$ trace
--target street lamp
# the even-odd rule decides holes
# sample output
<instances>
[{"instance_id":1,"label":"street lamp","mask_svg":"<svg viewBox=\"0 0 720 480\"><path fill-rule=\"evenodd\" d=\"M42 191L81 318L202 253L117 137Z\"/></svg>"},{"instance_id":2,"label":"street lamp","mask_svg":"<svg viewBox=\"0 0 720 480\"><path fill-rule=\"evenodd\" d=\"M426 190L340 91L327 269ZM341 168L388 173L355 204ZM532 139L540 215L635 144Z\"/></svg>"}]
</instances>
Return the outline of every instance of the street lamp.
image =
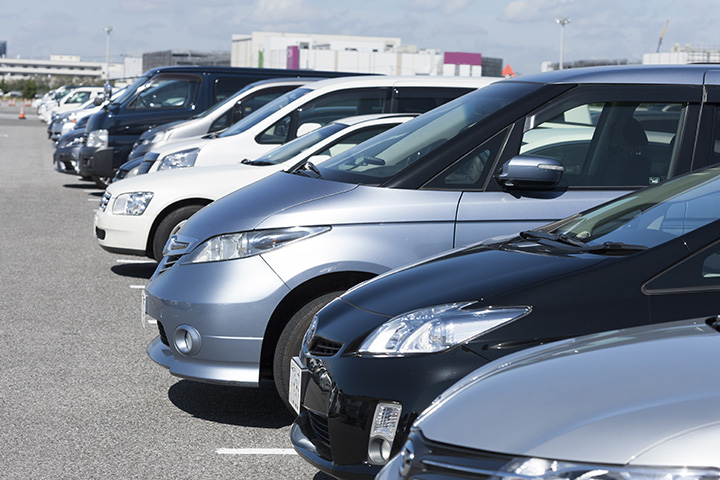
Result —
<instances>
[{"instance_id":1,"label":"street lamp","mask_svg":"<svg viewBox=\"0 0 720 480\"><path fill-rule=\"evenodd\" d=\"M110 49L110 34L113 29L113 26L108 26L103 29L107 33L106 48L106 62L105 83L104 88L106 96L106 101L110 96L110 90L111 88L109 82L109 67L110 61L109 63Z\"/></svg>"},{"instance_id":2,"label":"street lamp","mask_svg":"<svg viewBox=\"0 0 720 480\"><path fill-rule=\"evenodd\" d=\"M564 30L565 26L571 22L571 19L566 17L555 18L556 23L560 24L561 28L560 48L559 69L562 70L563 68L563 61L564 39Z\"/></svg>"}]
</instances>

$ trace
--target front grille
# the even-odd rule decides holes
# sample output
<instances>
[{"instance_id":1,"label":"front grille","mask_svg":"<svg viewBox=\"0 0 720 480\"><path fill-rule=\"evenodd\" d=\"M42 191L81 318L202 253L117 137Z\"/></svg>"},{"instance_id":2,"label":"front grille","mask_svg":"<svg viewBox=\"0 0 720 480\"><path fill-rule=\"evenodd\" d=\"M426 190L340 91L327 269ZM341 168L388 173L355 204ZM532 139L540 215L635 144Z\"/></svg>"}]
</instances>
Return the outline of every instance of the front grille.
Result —
<instances>
[{"instance_id":1,"label":"front grille","mask_svg":"<svg viewBox=\"0 0 720 480\"><path fill-rule=\"evenodd\" d=\"M314 433L317 440L324 444L325 447L329 448L330 444L329 433L328 421L328 417L308 410L308 417L310 425Z\"/></svg>"},{"instance_id":2,"label":"front grille","mask_svg":"<svg viewBox=\"0 0 720 480\"><path fill-rule=\"evenodd\" d=\"M436 443L417 435L412 435L416 450L416 461L412 477L419 480L432 479L440 477L449 479L486 480L496 475L497 471L513 459L511 456ZM417 439L422 438L422 444L418 445Z\"/></svg>"},{"instance_id":3,"label":"front grille","mask_svg":"<svg viewBox=\"0 0 720 480\"><path fill-rule=\"evenodd\" d=\"M161 322L157 320L157 324L161 341L161 342L167 346L169 346L169 343L163 326Z\"/></svg>"},{"instance_id":4,"label":"front grille","mask_svg":"<svg viewBox=\"0 0 720 480\"><path fill-rule=\"evenodd\" d=\"M108 205L111 198L111 194L106 191L103 195L101 199L100 204L99 206L102 211L105 211L107 206Z\"/></svg>"},{"instance_id":5,"label":"front grille","mask_svg":"<svg viewBox=\"0 0 720 480\"><path fill-rule=\"evenodd\" d=\"M106 231L98 228L96 227L95 231L97 239L104 240L106 236Z\"/></svg>"},{"instance_id":6,"label":"front grille","mask_svg":"<svg viewBox=\"0 0 720 480\"><path fill-rule=\"evenodd\" d=\"M158 266L157 276L163 273L169 269L179 260L182 255L171 255L164 257L162 263Z\"/></svg>"},{"instance_id":7,"label":"front grille","mask_svg":"<svg viewBox=\"0 0 720 480\"><path fill-rule=\"evenodd\" d=\"M321 357L329 357L335 355L341 348L343 344L336 342L320 337L314 337L308 350L311 355Z\"/></svg>"},{"instance_id":8,"label":"front grille","mask_svg":"<svg viewBox=\"0 0 720 480\"><path fill-rule=\"evenodd\" d=\"M138 170L138 174L147 174L154 163L154 161L142 161L140 165Z\"/></svg>"}]
</instances>

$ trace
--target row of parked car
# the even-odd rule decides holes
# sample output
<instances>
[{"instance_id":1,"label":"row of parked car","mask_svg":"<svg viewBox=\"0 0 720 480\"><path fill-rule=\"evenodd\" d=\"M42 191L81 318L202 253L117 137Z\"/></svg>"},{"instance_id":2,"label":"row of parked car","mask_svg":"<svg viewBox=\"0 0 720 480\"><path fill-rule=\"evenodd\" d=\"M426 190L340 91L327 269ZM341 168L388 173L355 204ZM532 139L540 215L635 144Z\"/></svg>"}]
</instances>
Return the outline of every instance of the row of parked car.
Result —
<instances>
[{"instance_id":1,"label":"row of parked car","mask_svg":"<svg viewBox=\"0 0 720 480\"><path fill-rule=\"evenodd\" d=\"M251 387L271 377L282 399L297 416L290 433L294 447L307 461L337 478L516 478L666 477L718 478L720 464L710 439L719 433L720 419L709 406L718 397L717 378L711 373L720 297L720 70L710 65L608 67L568 70L512 79L364 76L329 79L265 80L242 89L191 121L156 126L138 136L104 195L94 221L100 247L112 252L150 257L160 262L143 293L143 315L156 321L159 335L148 345L148 355L172 374L190 380ZM112 142L113 135L92 130L108 112L180 108L194 100L139 99L153 90L160 69L89 118L81 149ZM173 72L160 84L176 95L191 74ZM264 88L287 89L243 112Z\"/></svg>"}]
</instances>

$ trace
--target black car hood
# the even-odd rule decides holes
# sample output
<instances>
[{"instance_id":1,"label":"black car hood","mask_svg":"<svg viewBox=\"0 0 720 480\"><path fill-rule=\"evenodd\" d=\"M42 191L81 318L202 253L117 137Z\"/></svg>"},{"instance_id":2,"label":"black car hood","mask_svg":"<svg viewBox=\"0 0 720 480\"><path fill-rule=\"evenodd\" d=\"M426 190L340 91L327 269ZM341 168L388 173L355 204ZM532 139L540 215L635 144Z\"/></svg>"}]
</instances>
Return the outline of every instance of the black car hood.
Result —
<instances>
[{"instance_id":1,"label":"black car hood","mask_svg":"<svg viewBox=\"0 0 720 480\"><path fill-rule=\"evenodd\" d=\"M441 256L416 265L411 268L400 269L368 282L361 287L344 294L343 299L357 307L377 313L392 316L425 306L469 300L488 300L496 295L525 287L532 284L587 268L610 258L598 255L568 255L559 250L557 255L537 254L505 249L501 250L488 245L480 244Z\"/></svg>"}]
</instances>

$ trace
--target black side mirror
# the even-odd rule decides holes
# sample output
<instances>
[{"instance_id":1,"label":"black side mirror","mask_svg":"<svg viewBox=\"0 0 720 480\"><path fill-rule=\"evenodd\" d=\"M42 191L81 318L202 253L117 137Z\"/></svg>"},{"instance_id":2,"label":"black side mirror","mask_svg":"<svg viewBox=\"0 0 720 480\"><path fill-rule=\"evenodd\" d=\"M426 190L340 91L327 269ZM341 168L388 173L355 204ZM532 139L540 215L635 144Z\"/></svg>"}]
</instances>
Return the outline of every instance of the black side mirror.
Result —
<instances>
[{"instance_id":1,"label":"black side mirror","mask_svg":"<svg viewBox=\"0 0 720 480\"><path fill-rule=\"evenodd\" d=\"M103 95L97 95L93 100L93 105L98 106L102 105L105 99L105 96Z\"/></svg>"},{"instance_id":2,"label":"black side mirror","mask_svg":"<svg viewBox=\"0 0 720 480\"><path fill-rule=\"evenodd\" d=\"M562 163L553 158L519 155L512 158L504 164L501 171L496 177L496 181L501 185L507 188L551 188L556 186L561 180L564 169Z\"/></svg>"}]
</instances>

